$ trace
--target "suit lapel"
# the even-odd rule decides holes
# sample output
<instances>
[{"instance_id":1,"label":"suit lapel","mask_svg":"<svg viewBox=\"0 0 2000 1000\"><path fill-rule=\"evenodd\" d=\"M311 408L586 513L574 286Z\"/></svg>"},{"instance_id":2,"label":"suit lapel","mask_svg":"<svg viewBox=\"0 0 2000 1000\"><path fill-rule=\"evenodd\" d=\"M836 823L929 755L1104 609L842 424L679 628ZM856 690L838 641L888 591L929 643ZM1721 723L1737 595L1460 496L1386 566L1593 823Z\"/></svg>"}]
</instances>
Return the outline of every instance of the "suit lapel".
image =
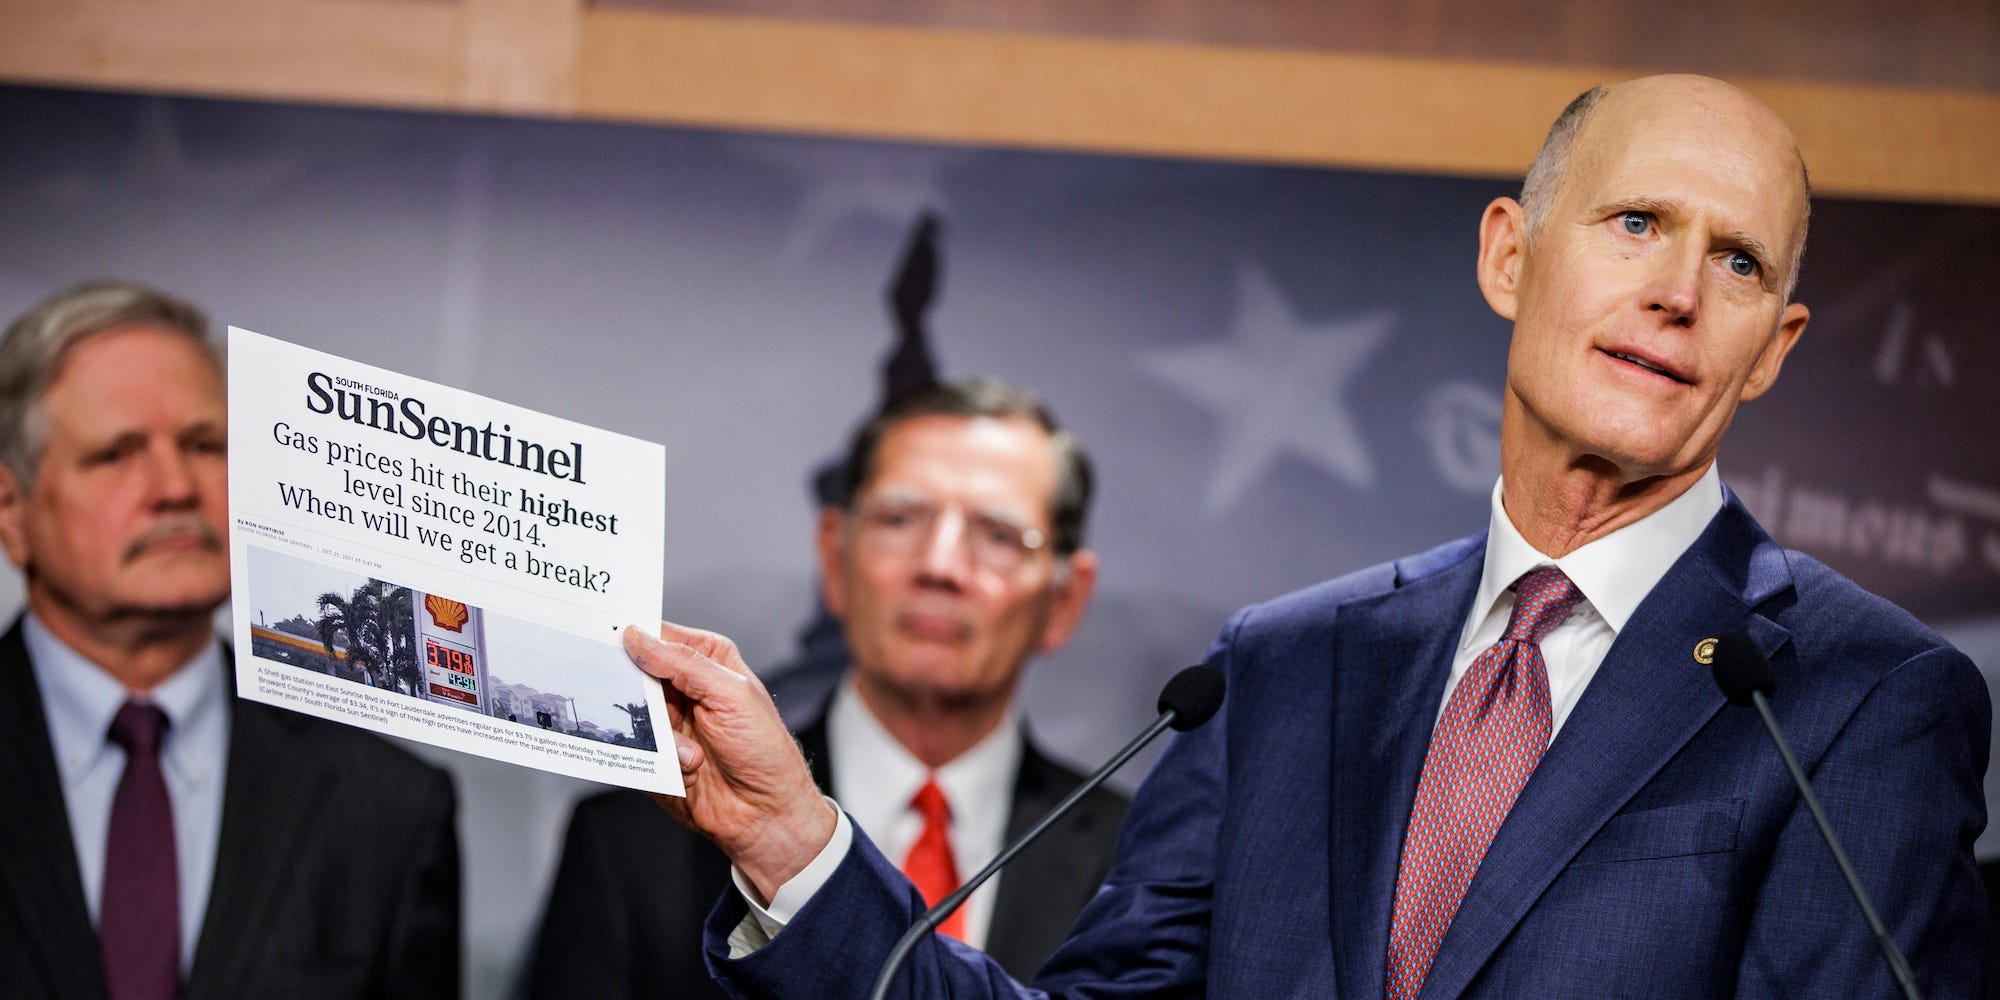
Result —
<instances>
[{"instance_id":1,"label":"suit lapel","mask_svg":"<svg viewBox=\"0 0 2000 1000\"><path fill-rule=\"evenodd\" d=\"M286 875L311 827L312 813L327 784L337 779L332 770L305 747L304 717L238 698L231 703L230 748L214 879L185 995L187 1000L238 995L237 984L253 964L256 946L270 936L258 930L275 920L285 887L292 883Z\"/></svg>"},{"instance_id":2,"label":"suit lapel","mask_svg":"<svg viewBox=\"0 0 2000 1000\"><path fill-rule=\"evenodd\" d=\"M1047 832L1042 840L1019 855L1000 882L984 949L1006 968L1029 968L1041 964L1053 942L1059 942L1069 926L1069 917L1091 897L1100 880L1088 839L1090 805L1085 801ZM1002 843L1010 843L1022 836L1080 782L1040 754L1026 735ZM1045 926L1053 921L1061 921L1061 927Z\"/></svg>"},{"instance_id":3,"label":"suit lapel","mask_svg":"<svg viewBox=\"0 0 2000 1000\"><path fill-rule=\"evenodd\" d=\"M12 910L15 925L29 932L21 946L35 955L48 986L58 996L91 998L103 996L100 957L78 869L64 796L40 697L18 621L0 640L0 763L0 874L0 906Z\"/></svg>"},{"instance_id":4,"label":"suit lapel","mask_svg":"<svg viewBox=\"0 0 2000 1000\"><path fill-rule=\"evenodd\" d=\"M1783 629L1750 610L1791 581L1779 549L1732 499L1640 605L1626 625L1514 805L1476 873L1428 972L1423 998L1458 997L1545 890L1597 831L1709 721L1725 702L1706 667L1692 659L1697 641L1747 627L1768 650L1784 643Z\"/></svg>"},{"instance_id":5,"label":"suit lapel","mask_svg":"<svg viewBox=\"0 0 2000 1000\"><path fill-rule=\"evenodd\" d=\"M1397 589L1342 605L1335 611L1334 707L1329 828L1330 913L1340 997L1381 996L1390 913L1404 832L1459 632L1478 583L1484 550L1481 542L1399 563Z\"/></svg>"}]
</instances>

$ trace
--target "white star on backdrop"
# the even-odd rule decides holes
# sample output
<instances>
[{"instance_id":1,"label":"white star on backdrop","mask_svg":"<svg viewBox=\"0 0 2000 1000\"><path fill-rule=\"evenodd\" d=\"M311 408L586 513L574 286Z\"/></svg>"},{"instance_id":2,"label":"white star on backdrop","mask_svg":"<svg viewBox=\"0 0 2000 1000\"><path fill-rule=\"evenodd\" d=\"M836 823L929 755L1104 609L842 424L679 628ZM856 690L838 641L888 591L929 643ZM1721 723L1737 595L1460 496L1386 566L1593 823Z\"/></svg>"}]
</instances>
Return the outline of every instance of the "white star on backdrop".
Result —
<instances>
[{"instance_id":1,"label":"white star on backdrop","mask_svg":"<svg viewBox=\"0 0 2000 1000\"><path fill-rule=\"evenodd\" d=\"M1150 351L1139 359L1140 368L1212 412L1219 425L1218 457L1206 492L1205 507L1212 514L1228 508L1283 455L1291 453L1355 488L1368 488L1375 472L1352 412L1343 399L1344 390L1392 330L1398 318L1393 310L1380 310L1323 323L1302 322L1264 271L1246 262L1239 271L1237 307L1227 339L1197 346Z\"/></svg>"}]
</instances>

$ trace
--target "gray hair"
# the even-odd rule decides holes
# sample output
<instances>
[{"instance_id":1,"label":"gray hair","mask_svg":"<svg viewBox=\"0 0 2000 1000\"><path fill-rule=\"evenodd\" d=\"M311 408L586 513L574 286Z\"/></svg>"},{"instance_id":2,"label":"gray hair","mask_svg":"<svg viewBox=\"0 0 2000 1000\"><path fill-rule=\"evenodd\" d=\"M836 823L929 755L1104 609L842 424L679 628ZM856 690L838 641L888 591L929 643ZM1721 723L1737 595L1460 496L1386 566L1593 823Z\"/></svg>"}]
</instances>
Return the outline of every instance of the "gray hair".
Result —
<instances>
[{"instance_id":1,"label":"gray hair","mask_svg":"<svg viewBox=\"0 0 2000 1000\"><path fill-rule=\"evenodd\" d=\"M1560 190L1576 137L1611 88L1599 84L1580 94L1566 106L1551 127L1526 176L1519 199L1527 219L1527 240L1531 245L1539 235L1548 213ZM1811 211L1811 190L1809 176L1801 154L1799 166L1804 203L1788 264L1784 300L1790 303L1802 268Z\"/></svg>"},{"instance_id":2,"label":"gray hair","mask_svg":"<svg viewBox=\"0 0 2000 1000\"><path fill-rule=\"evenodd\" d=\"M967 418L1026 419L1049 434L1058 472L1050 513L1052 551L1060 557L1075 553L1083 544L1085 523L1093 489L1092 464L1077 437L1059 426L1049 408L1031 392L996 378L988 377L927 386L895 399L858 431L851 444L839 496L840 507L849 508L873 473L876 454L887 433L901 423L922 416L942 415Z\"/></svg>"},{"instance_id":3,"label":"gray hair","mask_svg":"<svg viewBox=\"0 0 2000 1000\"><path fill-rule=\"evenodd\" d=\"M1548 212L1559 191L1576 137L1609 89L1599 84L1580 94L1566 106L1551 127L1527 174L1519 199L1527 218L1528 239L1531 243L1539 234Z\"/></svg>"},{"instance_id":4,"label":"gray hair","mask_svg":"<svg viewBox=\"0 0 2000 1000\"><path fill-rule=\"evenodd\" d=\"M186 336L197 342L220 374L225 369L221 349L210 340L208 321L201 309L187 301L136 283L101 281L82 284L43 299L14 321L0 339L0 459L24 489L32 486L49 431L39 404L44 393L56 379L70 350L85 338L122 326L142 325Z\"/></svg>"}]
</instances>

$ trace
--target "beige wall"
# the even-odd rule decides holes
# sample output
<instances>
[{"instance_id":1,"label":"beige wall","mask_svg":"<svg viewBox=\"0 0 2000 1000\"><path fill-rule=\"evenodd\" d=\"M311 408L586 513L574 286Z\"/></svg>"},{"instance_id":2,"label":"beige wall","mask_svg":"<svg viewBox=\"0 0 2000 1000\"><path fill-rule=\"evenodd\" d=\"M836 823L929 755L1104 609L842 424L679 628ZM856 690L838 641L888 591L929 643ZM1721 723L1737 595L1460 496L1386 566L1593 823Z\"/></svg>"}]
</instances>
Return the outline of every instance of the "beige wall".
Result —
<instances>
[{"instance_id":1,"label":"beige wall","mask_svg":"<svg viewBox=\"0 0 2000 1000\"><path fill-rule=\"evenodd\" d=\"M806 9L795 0L307 0L0 0L0 80L68 86L625 121L1496 176L1519 175L1554 112L1586 85L1658 67L1721 72L1763 96L1795 125L1821 193L2000 205L2000 95L1994 88L1995 16L1983 0L1945 0L1885 30L1875 4L1833 3L1787 11L1707 1L1680 5L1672 26L1649 23L1639 0L1592 6L1521 0L1495 7L1426 0L1333 17L1311 14L1327 5L1251 1L1233 21L1214 18L1234 5L1172 0L1023 5L1000 24L967 3L845 0L831 6L839 21L737 15ZM1620 55L1667 53L1702 26L1727 43L1700 47L1700 60L1644 63ZM1804 76L1803 53L1821 53L1824 71ZM1812 43L1782 44L1810 27Z\"/></svg>"}]
</instances>

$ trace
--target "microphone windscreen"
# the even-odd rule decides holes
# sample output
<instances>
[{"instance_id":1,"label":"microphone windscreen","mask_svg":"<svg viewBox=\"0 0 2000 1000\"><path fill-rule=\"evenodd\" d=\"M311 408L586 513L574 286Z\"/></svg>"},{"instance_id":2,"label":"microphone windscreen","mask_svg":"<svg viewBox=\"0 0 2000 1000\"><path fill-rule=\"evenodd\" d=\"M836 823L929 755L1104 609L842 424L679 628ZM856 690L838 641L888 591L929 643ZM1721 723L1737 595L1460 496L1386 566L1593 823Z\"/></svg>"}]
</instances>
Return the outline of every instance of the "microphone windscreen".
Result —
<instances>
[{"instance_id":1,"label":"microphone windscreen","mask_svg":"<svg viewBox=\"0 0 2000 1000\"><path fill-rule=\"evenodd\" d=\"M1741 706L1752 705L1752 691L1761 691L1768 696L1774 691L1774 674L1769 661L1754 639L1745 632L1739 630L1719 638L1713 654L1712 669L1716 682L1731 703Z\"/></svg>"},{"instance_id":2,"label":"microphone windscreen","mask_svg":"<svg viewBox=\"0 0 2000 1000\"><path fill-rule=\"evenodd\" d=\"M1184 669L1175 675L1165 686L1158 700L1158 710L1163 714L1171 710L1177 716L1170 724L1176 731L1187 731L1203 725L1218 711L1225 693L1225 680L1221 670L1205 665L1196 665Z\"/></svg>"}]
</instances>

